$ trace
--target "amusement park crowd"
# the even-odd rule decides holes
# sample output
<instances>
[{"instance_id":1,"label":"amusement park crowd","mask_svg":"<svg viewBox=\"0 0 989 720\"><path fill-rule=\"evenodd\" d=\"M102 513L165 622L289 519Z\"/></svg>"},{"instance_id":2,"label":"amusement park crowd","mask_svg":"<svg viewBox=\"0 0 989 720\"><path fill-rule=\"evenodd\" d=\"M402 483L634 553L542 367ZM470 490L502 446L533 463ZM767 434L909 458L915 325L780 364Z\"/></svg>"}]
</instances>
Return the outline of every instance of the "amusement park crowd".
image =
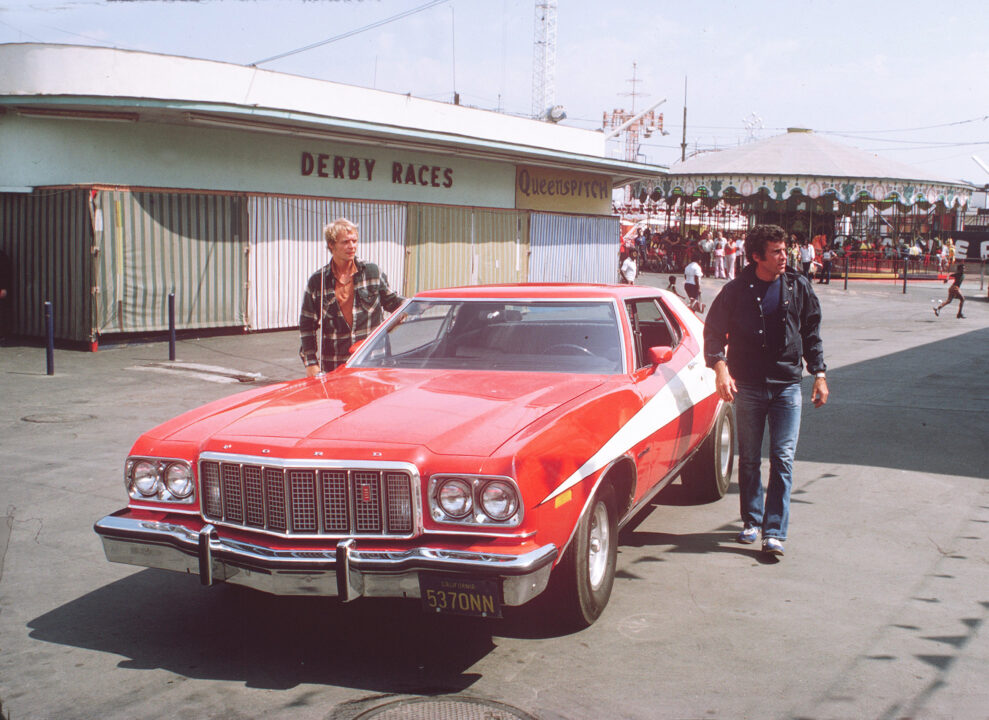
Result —
<instances>
[{"instance_id":1,"label":"amusement park crowd","mask_svg":"<svg viewBox=\"0 0 989 720\"><path fill-rule=\"evenodd\" d=\"M906 260L915 268L922 268L942 273L955 264L955 247L952 239L914 237L895 241L890 238L837 236L831 239L826 233L818 233L809 239L801 232L791 232L786 243L787 265L822 283L829 284L836 261L845 258L855 266L873 265L875 269L892 268L896 262ZM647 227L636 227L622 238L619 260L623 281L630 282L639 272L682 273L689 264L696 262L706 277L733 279L745 264L744 233L736 231L710 230L690 231L685 239L677 229L653 230Z\"/></svg>"},{"instance_id":2,"label":"amusement park crowd","mask_svg":"<svg viewBox=\"0 0 989 720\"><path fill-rule=\"evenodd\" d=\"M733 279L745 264L745 233L719 230L711 231L705 230L692 234L685 239L674 229L654 232L647 228L640 228L624 237L620 251L620 265L624 267L622 276L627 276L628 260L632 260L638 272L681 273L692 263L697 263L704 276L716 278ZM788 262L792 267L803 270L806 274L811 264L821 264L821 260L826 254L829 261L832 253L831 244L821 235L813 245L807 242L797 233L793 233L787 245Z\"/></svg>"}]
</instances>

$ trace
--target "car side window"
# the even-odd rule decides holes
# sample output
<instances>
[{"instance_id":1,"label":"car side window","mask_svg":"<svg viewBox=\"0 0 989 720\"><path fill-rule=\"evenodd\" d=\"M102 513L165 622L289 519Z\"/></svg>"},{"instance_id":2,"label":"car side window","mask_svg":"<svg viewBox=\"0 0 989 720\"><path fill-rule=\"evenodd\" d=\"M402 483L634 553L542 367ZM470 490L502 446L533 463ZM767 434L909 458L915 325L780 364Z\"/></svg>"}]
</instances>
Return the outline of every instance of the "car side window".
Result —
<instances>
[{"instance_id":1,"label":"car side window","mask_svg":"<svg viewBox=\"0 0 989 720\"><path fill-rule=\"evenodd\" d=\"M647 298L630 300L626 303L633 332L633 345L635 356L635 365L637 369L649 365L647 354L647 350L652 347L663 346L674 347L679 344L681 337L679 327L669 321L656 299Z\"/></svg>"}]
</instances>

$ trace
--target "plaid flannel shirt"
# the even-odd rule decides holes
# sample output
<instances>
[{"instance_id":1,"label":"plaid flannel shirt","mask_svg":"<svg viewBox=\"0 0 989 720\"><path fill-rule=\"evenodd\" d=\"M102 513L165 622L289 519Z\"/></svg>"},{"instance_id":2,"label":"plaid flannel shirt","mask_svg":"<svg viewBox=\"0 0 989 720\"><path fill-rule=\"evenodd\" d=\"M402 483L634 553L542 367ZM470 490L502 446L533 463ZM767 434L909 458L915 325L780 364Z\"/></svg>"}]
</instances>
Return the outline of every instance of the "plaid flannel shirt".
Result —
<instances>
[{"instance_id":1,"label":"plaid flannel shirt","mask_svg":"<svg viewBox=\"0 0 989 720\"><path fill-rule=\"evenodd\" d=\"M349 326L343 316L335 295L335 278L329 263L310 277L303 299L299 323L301 338L300 356L305 366L318 364L319 307L322 307L322 370L328 372L343 364L348 359L350 346L367 337L384 319L384 311L393 312L403 303L403 298L390 290L386 278L375 264L355 260L357 270L354 277L353 327Z\"/></svg>"}]
</instances>

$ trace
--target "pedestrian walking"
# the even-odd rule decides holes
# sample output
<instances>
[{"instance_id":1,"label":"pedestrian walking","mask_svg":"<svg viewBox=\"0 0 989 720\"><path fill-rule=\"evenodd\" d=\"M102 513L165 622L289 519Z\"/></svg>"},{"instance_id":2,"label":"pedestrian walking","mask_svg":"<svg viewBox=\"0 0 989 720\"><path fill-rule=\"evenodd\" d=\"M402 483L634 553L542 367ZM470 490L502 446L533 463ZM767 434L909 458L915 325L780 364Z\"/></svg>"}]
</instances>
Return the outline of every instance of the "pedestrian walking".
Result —
<instances>
[{"instance_id":1,"label":"pedestrian walking","mask_svg":"<svg viewBox=\"0 0 989 720\"><path fill-rule=\"evenodd\" d=\"M714 266L714 257L715 241L705 231L698 243L698 247L702 254L702 258L707 269L707 272L713 272Z\"/></svg>"},{"instance_id":2,"label":"pedestrian walking","mask_svg":"<svg viewBox=\"0 0 989 720\"><path fill-rule=\"evenodd\" d=\"M800 261L803 275L809 279L811 278L811 269L815 256L815 252L813 247L810 243L804 242L800 245Z\"/></svg>"},{"instance_id":3,"label":"pedestrian walking","mask_svg":"<svg viewBox=\"0 0 989 720\"><path fill-rule=\"evenodd\" d=\"M636 259L637 267L644 267L646 259L648 244L652 233L648 227L643 230L642 229L636 239Z\"/></svg>"},{"instance_id":4,"label":"pedestrian walking","mask_svg":"<svg viewBox=\"0 0 989 720\"><path fill-rule=\"evenodd\" d=\"M799 269L800 265L800 254L799 243L795 234L791 234L791 239L787 247L787 263L790 268Z\"/></svg>"},{"instance_id":5,"label":"pedestrian walking","mask_svg":"<svg viewBox=\"0 0 989 720\"><path fill-rule=\"evenodd\" d=\"M347 361L352 345L366 338L384 319L384 311L393 312L405 301L389 288L386 277L375 264L357 259L359 233L357 225L345 218L340 218L324 227L324 238L332 260L310 277L304 294L299 324L301 339L300 355L309 377L333 370Z\"/></svg>"},{"instance_id":6,"label":"pedestrian walking","mask_svg":"<svg viewBox=\"0 0 989 720\"><path fill-rule=\"evenodd\" d=\"M965 268L963 263L959 262L956 267L956 271L943 280L944 284L951 278L953 282L948 289L948 298L933 308L935 315L939 316L941 309L946 306L952 303L954 299L958 299L959 303L958 311L956 317L962 319L966 317L963 313L963 307L965 299L960 290L960 287L964 279Z\"/></svg>"},{"instance_id":7,"label":"pedestrian walking","mask_svg":"<svg viewBox=\"0 0 989 720\"><path fill-rule=\"evenodd\" d=\"M834 252L830 243L829 243L824 246L821 254L822 266L819 279L818 280L818 284L830 284L834 254Z\"/></svg>"},{"instance_id":8,"label":"pedestrian walking","mask_svg":"<svg viewBox=\"0 0 989 720\"><path fill-rule=\"evenodd\" d=\"M684 290L689 300L688 307L695 312L703 313L705 307L701 300L700 278L703 277L703 270L698 262L695 260L689 263L684 270Z\"/></svg>"},{"instance_id":9,"label":"pedestrian walking","mask_svg":"<svg viewBox=\"0 0 989 720\"><path fill-rule=\"evenodd\" d=\"M715 278L726 278L726 273L725 266L726 248L727 244L724 238L719 233L714 241L713 259L714 263L713 273Z\"/></svg>"},{"instance_id":10,"label":"pedestrian walking","mask_svg":"<svg viewBox=\"0 0 989 720\"><path fill-rule=\"evenodd\" d=\"M730 234L726 239L725 255L726 275L728 280L735 279L736 269L737 247L735 239Z\"/></svg>"},{"instance_id":11,"label":"pedestrian walking","mask_svg":"<svg viewBox=\"0 0 989 720\"><path fill-rule=\"evenodd\" d=\"M624 258L622 261L620 268L622 283L631 285L633 284L637 274L637 265L632 254L634 251L624 253Z\"/></svg>"},{"instance_id":12,"label":"pedestrian walking","mask_svg":"<svg viewBox=\"0 0 989 720\"><path fill-rule=\"evenodd\" d=\"M717 392L725 402L734 402L738 432L740 508L743 527L736 540L752 544L762 535L764 553L782 556L788 533L792 467L800 426L802 360L814 380L811 399L816 408L825 404L829 396L820 330L821 306L807 277L787 268L785 232L777 225L758 225L745 237L748 263L736 279L726 284L713 302L704 326L705 363L715 370ZM765 491L761 479L761 448L767 420L769 425L770 473Z\"/></svg>"}]
</instances>

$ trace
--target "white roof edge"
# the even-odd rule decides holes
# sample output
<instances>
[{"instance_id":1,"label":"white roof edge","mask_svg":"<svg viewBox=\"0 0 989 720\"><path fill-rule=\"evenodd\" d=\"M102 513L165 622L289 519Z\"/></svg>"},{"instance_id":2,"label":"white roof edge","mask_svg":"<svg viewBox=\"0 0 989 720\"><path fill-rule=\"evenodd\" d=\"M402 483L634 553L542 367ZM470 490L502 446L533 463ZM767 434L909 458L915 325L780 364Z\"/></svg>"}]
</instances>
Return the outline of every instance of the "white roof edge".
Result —
<instances>
[{"instance_id":1,"label":"white roof edge","mask_svg":"<svg viewBox=\"0 0 989 720\"><path fill-rule=\"evenodd\" d=\"M951 186L968 187L967 182L948 178L835 141L808 130L790 131L737 147L704 153L674 164L669 169L670 177L725 176L777 176L818 178L838 178L907 181Z\"/></svg>"},{"instance_id":2,"label":"white roof edge","mask_svg":"<svg viewBox=\"0 0 989 720\"><path fill-rule=\"evenodd\" d=\"M60 96L127 97L236 105L248 108L268 108L377 124L387 117L389 125L413 130L462 135L606 159L606 143L602 133L404 95L217 61L91 46L17 43L0 45L0 96Z\"/></svg>"},{"instance_id":3,"label":"white roof edge","mask_svg":"<svg viewBox=\"0 0 989 720\"><path fill-rule=\"evenodd\" d=\"M825 179L844 178L849 180L874 181L911 182L967 188L976 188L971 182L963 180L954 180L935 177L921 177L922 172L883 175L875 174L814 173L808 172L780 172L772 170L762 170L749 172L708 170L704 171L678 171L675 165L670 167L668 177L671 181L676 182L678 178L691 178L724 176L760 178L774 176L812 179L816 180Z\"/></svg>"}]
</instances>

